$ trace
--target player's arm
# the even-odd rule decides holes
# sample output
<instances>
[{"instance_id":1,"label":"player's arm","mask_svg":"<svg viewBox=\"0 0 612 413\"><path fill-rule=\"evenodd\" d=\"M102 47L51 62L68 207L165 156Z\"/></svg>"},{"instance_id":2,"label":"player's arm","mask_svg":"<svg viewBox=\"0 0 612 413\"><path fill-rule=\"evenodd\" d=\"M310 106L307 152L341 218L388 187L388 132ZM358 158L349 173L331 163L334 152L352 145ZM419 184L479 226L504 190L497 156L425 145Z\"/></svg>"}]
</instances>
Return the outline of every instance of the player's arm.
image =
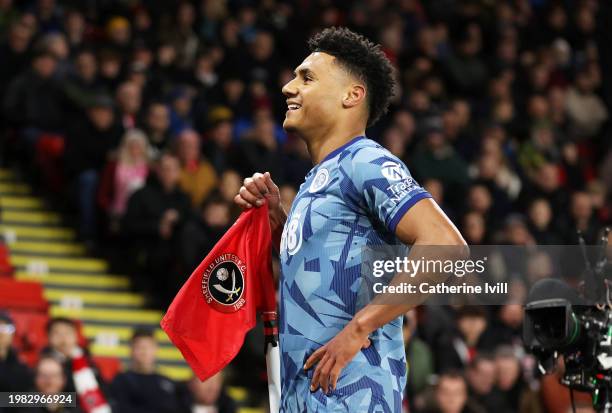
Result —
<instances>
[{"instance_id":1,"label":"player's arm","mask_svg":"<svg viewBox=\"0 0 612 413\"><path fill-rule=\"evenodd\" d=\"M279 188L273 181L269 172L262 174L257 172L251 177L247 178L243 181L243 185L234 199L234 202L244 209L263 206L266 200L268 203L270 224L271 228L273 247L278 251L280 247L280 241L284 225L287 218L287 215L281 201Z\"/></svg>"},{"instance_id":2,"label":"player's arm","mask_svg":"<svg viewBox=\"0 0 612 413\"><path fill-rule=\"evenodd\" d=\"M325 393L334 388L341 371L354 357L360 349L369 345L368 337L370 333L391 321L415 307L414 300L409 303L399 303L393 299L394 303L382 304L371 303L360 310L338 335L325 345L315 351L309 358L303 368L308 369L317 364L311 384L311 391L315 390L320 386ZM415 246L432 246L436 245L453 246L467 246L458 230L434 201L428 197L419 201L404 214L396 228L396 235L404 243ZM451 250L462 252L463 248L452 248Z\"/></svg>"},{"instance_id":3,"label":"player's arm","mask_svg":"<svg viewBox=\"0 0 612 413\"><path fill-rule=\"evenodd\" d=\"M467 244L455 226L435 202L429 197L418 202L406 212L400 221L396 229L396 235L404 243L413 246L409 259L414 254L416 259L424 255L438 254L432 258L443 259L456 259L465 258L468 252ZM386 304L376 305L377 301L365 307L355 315L353 321L356 329L362 333L368 335L372 332L415 307L415 300L410 303ZM428 246L449 246L453 248L428 248ZM417 280L421 277L430 275L422 273L413 277ZM423 294L422 299L427 298ZM404 276L400 274L398 278Z\"/></svg>"}]
</instances>

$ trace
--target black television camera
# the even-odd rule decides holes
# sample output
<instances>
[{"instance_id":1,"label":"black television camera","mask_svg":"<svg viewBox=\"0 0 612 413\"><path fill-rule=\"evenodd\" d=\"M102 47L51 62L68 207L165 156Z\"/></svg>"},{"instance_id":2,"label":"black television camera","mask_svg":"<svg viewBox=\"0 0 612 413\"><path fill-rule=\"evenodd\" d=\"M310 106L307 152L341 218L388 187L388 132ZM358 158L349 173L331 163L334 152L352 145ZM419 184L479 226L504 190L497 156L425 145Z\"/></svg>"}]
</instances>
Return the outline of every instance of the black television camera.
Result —
<instances>
[{"instance_id":1,"label":"black television camera","mask_svg":"<svg viewBox=\"0 0 612 413\"><path fill-rule=\"evenodd\" d=\"M550 372L560 357L564 363L564 372L560 382L572 390L587 391L592 394L593 406L598 412L612 413L612 274L609 270L607 255L609 227L603 237L595 264L591 265L587 256L583 238L579 237L586 267L580 294L564 282L554 279L541 280L532 287L527 298L523 328L523 337L526 347L538 358L538 366L542 374Z\"/></svg>"}]
</instances>

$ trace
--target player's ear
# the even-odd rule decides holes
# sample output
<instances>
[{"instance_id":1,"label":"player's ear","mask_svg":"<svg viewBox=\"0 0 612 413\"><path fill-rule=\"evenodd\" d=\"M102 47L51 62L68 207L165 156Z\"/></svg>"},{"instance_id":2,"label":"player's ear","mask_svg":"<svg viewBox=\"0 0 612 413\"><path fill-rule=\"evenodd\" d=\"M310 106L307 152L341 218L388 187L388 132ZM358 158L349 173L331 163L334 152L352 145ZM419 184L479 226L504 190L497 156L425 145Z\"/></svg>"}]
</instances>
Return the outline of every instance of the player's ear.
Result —
<instances>
[{"instance_id":1,"label":"player's ear","mask_svg":"<svg viewBox=\"0 0 612 413\"><path fill-rule=\"evenodd\" d=\"M348 86L347 90L343 99L343 106L347 108L353 107L358 105L364 101L366 96L366 91L364 85L356 83L353 83Z\"/></svg>"}]
</instances>

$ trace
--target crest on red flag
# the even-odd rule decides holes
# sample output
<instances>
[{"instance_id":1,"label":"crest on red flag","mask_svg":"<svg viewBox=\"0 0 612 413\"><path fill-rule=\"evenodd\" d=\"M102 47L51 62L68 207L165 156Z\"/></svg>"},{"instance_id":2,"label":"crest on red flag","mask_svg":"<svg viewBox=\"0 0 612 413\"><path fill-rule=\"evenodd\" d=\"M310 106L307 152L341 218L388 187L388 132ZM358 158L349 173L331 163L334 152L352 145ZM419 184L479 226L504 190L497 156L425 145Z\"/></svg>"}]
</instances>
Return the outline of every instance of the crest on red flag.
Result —
<instances>
[{"instance_id":1,"label":"crest on red flag","mask_svg":"<svg viewBox=\"0 0 612 413\"><path fill-rule=\"evenodd\" d=\"M246 300L244 297L246 274L247 268L246 263L235 254L221 254L212 261L202 274L202 292L206 303L216 310L221 312L228 313L234 312L245 306Z\"/></svg>"}]
</instances>

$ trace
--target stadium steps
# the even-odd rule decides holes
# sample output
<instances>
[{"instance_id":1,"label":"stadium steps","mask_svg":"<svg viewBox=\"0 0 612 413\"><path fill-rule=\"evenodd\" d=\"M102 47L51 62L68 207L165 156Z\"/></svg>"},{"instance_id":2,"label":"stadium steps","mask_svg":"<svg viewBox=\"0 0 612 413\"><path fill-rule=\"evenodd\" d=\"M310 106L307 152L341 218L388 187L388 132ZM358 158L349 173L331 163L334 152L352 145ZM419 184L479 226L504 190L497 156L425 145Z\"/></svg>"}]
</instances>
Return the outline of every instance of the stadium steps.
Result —
<instances>
[{"instance_id":1,"label":"stadium steps","mask_svg":"<svg viewBox=\"0 0 612 413\"><path fill-rule=\"evenodd\" d=\"M116 357L126 366L129 361L129 340L135 328L146 326L153 328L159 343L158 361L160 372L176 380L190 379L192 373L180 354L159 326L162 312L144 309L145 299L141 294L131 292L129 277L108 273L108 263L103 260L87 257L85 247L76 241L75 231L62 225L62 216L48 209L44 200L35 196L29 186L20 181L19 177L10 170L0 169L0 233L6 241L11 252L11 262L15 269L15 278L19 280L36 281L43 285L45 298L50 302L50 316L63 316L81 320L84 335L88 338L92 355ZM237 400L246 398L244 389L232 388Z\"/></svg>"}]
</instances>

